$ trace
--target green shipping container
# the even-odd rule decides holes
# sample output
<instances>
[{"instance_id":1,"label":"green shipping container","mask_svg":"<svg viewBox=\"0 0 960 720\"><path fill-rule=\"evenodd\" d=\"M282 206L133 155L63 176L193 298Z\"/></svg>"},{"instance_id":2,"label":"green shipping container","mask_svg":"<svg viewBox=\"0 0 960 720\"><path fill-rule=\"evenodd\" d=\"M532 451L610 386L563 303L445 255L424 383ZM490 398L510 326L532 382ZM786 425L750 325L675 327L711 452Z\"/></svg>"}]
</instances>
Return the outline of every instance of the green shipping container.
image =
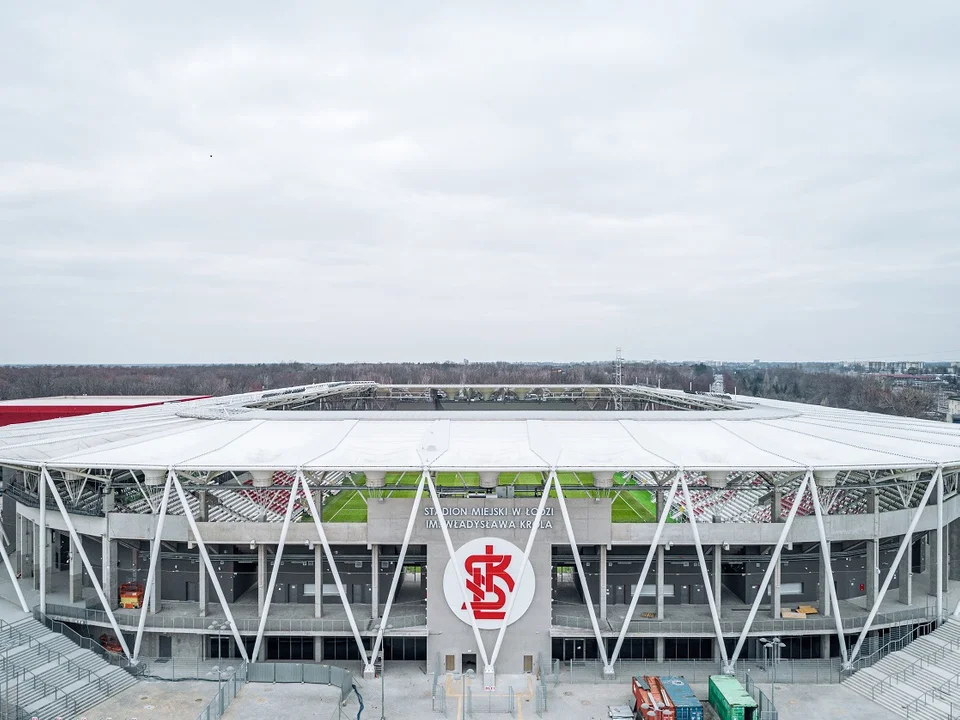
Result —
<instances>
[{"instance_id":1,"label":"green shipping container","mask_svg":"<svg viewBox=\"0 0 960 720\"><path fill-rule=\"evenodd\" d=\"M757 704L735 677L726 675L716 675L709 678L709 702L716 712L721 720L758 720L759 714Z\"/></svg>"}]
</instances>

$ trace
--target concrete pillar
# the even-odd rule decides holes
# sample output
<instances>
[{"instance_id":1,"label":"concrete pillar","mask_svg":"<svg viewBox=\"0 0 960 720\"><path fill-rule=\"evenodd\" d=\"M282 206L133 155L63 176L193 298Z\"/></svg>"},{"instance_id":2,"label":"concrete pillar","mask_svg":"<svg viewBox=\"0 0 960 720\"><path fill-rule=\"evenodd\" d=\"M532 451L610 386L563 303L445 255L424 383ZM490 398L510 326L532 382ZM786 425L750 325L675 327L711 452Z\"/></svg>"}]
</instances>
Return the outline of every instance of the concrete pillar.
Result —
<instances>
[{"instance_id":1,"label":"concrete pillar","mask_svg":"<svg viewBox=\"0 0 960 720\"><path fill-rule=\"evenodd\" d=\"M607 548L605 544L599 545L600 569L599 591L600 613L600 622L606 622L607 618Z\"/></svg>"},{"instance_id":2,"label":"concrete pillar","mask_svg":"<svg viewBox=\"0 0 960 720\"><path fill-rule=\"evenodd\" d=\"M777 523L781 521L782 503L782 491L780 485L775 485L772 490L770 498L771 508L771 523Z\"/></svg>"},{"instance_id":3,"label":"concrete pillar","mask_svg":"<svg viewBox=\"0 0 960 720\"><path fill-rule=\"evenodd\" d=\"M262 615L265 604L267 588L267 567L266 546L262 544L257 546L258 552L257 574L258 590L258 614Z\"/></svg>"},{"instance_id":4,"label":"concrete pillar","mask_svg":"<svg viewBox=\"0 0 960 720\"><path fill-rule=\"evenodd\" d=\"M665 663L665 637L655 637L655 661L658 663Z\"/></svg>"},{"instance_id":5,"label":"concrete pillar","mask_svg":"<svg viewBox=\"0 0 960 720\"><path fill-rule=\"evenodd\" d=\"M774 566L774 570L770 582L771 617L775 619L779 619L781 615L781 558L778 557Z\"/></svg>"},{"instance_id":6,"label":"concrete pillar","mask_svg":"<svg viewBox=\"0 0 960 720\"><path fill-rule=\"evenodd\" d=\"M118 542L102 535L102 576L101 580L104 593L112 609L118 607L119 601L119 594L117 568Z\"/></svg>"},{"instance_id":7,"label":"concrete pillar","mask_svg":"<svg viewBox=\"0 0 960 720\"><path fill-rule=\"evenodd\" d=\"M206 566L200 557L198 564L199 573L198 584L198 597L199 613L200 617L205 617L208 613L208 594L207 590L209 584ZM213 552L212 546L207 545L208 555L212 556ZM211 564L214 562L211 556Z\"/></svg>"},{"instance_id":8,"label":"concrete pillar","mask_svg":"<svg viewBox=\"0 0 960 720\"><path fill-rule=\"evenodd\" d=\"M322 618L323 596L323 548L321 544L317 543L314 548L315 555L314 574L315 596L315 618ZM322 638L317 638L318 648L322 648ZM318 660L321 658L317 657L314 659Z\"/></svg>"},{"instance_id":9,"label":"concrete pillar","mask_svg":"<svg viewBox=\"0 0 960 720\"><path fill-rule=\"evenodd\" d=\"M827 660L830 658L831 635L827 634L821 636L821 658Z\"/></svg>"},{"instance_id":10,"label":"concrete pillar","mask_svg":"<svg viewBox=\"0 0 960 720\"><path fill-rule=\"evenodd\" d=\"M157 555L156 569L150 597L144 599L148 604L148 614L155 614L158 610L161 593L160 585L162 576L162 562L159 556L162 550L161 545L154 541L150 541L150 548L151 560L154 553L158 554Z\"/></svg>"},{"instance_id":11,"label":"concrete pillar","mask_svg":"<svg viewBox=\"0 0 960 720\"><path fill-rule=\"evenodd\" d=\"M379 544L372 545L371 566L371 615L372 619L379 619Z\"/></svg>"},{"instance_id":12,"label":"concrete pillar","mask_svg":"<svg viewBox=\"0 0 960 720\"><path fill-rule=\"evenodd\" d=\"M76 544L71 537L70 542L70 554L68 570L68 594L69 602L73 603L82 601L82 560Z\"/></svg>"},{"instance_id":13,"label":"concrete pillar","mask_svg":"<svg viewBox=\"0 0 960 720\"><path fill-rule=\"evenodd\" d=\"M937 535L936 530L930 530L928 534L927 555L929 586L928 594L935 597L937 591L936 587L937 567L937 544L936 546ZM950 563L949 552L949 543L944 541L943 564L941 571L944 576L944 592L946 593L949 589L949 569Z\"/></svg>"},{"instance_id":14,"label":"concrete pillar","mask_svg":"<svg viewBox=\"0 0 960 720\"><path fill-rule=\"evenodd\" d=\"M655 492L655 520L659 521L663 511L664 507L664 498L663 491L659 486Z\"/></svg>"},{"instance_id":15,"label":"concrete pillar","mask_svg":"<svg viewBox=\"0 0 960 720\"><path fill-rule=\"evenodd\" d=\"M829 579L827 575L827 558L821 546L819 555L818 590L817 595L818 609L821 615L829 617L832 613L829 590ZM827 545L827 554L831 551L831 544L828 540Z\"/></svg>"},{"instance_id":16,"label":"concrete pillar","mask_svg":"<svg viewBox=\"0 0 960 720\"><path fill-rule=\"evenodd\" d=\"M54 561L54 543L59 541L59 533L56 531L51 531L48 526L46 537L42 539L41 560L42 558L42 572L46 574L45 587L48 596L52 591L52 573Z\"/></svg>"},{"instance_id":17,"label":"concrete pillar","mask_svg":"<svg viewBox=\"0 0 960 720\"><path fill-rule=\"evenodd\" d=\"M713 582L714 601L716 606L718 618L722 617L721 610L722 584L722 545L718 544L714 546L712 583ZM714 657L721 657L718 652Z\"/></svg>"},{"instance_id":18,"label":"concrete pillar","mask_svg":"<svg viewBox=\"0 0 960 720\"><path fill-rule=\"evenodd\" d=\"M31 533L32 539L32 569L31 576L33 580L32 586L34 590L39 590L41 564L44 552L38 524L32 523Z\"/></svg>"},{"instance_id":19,"label":"concrete pillar","mask_svg":"<svg viewBox=\"0 0 960 720\"><path fill-rule=\"evenodd\" d=\"M876 600L879 589L879 540L875 539L867 539L866 544L865 568L866 572L865 585L866 608L871 609Z\"/></svg>"},{"instance_id":20,"label":"concrete pillar","mask_svg":"<svg viewBox=\"0 0 960 720\"><path fill-rule=\"evenodd\" d=\"M866 548L865 565L866 572L865 587L866 605L867 609L872 608L878 596L880 580L879 563L879 521L878 492L876 488L869 488L866 497L867 513L872 514L874 521L874 533L872 538L866 540Z\"/></svg>"},{"instance_id":21,"label":"concrete pillar","mask_svg":"<svg viewBox=\"0 0 960 720\"><path fill-rule=\"evenodd\" d=\"M665 577L664 564L664 546L660 544L657 548L656 559L657 564L656 571L656 617L661 621L664 617L664 583Z\"/></svg>"},{"instance_id":22,"label":"concrete pillar","mask_svg":"<svg viewBox=\"0 0 960 720\"><path fill-rule=\"evenodd\" d=\"M197 522L208 522L208 495L207 491L200 491L197 493L198 505Z\"/></svg>"},{"instance_id":23,"label":"concrete pillar","mask_svg":"<svg viewBox=\"0 0 960 720\"><path fill-rule=\"evenodd\" d=\"M315 637L314 662L323 662L323 637Z\"/></svg>"},{"instance_id":24,"label":"concrete pillar","mask_svg":"<svg viewBox=\"0 0 960 720\"><path fill-rule=\"evenodd\" d=\"M949 561L948 565L949 569L949 580L960 580L960 518L947 524L945 529L946 535L946 546L948 551Z\"/></svg>"},{"instance_id":25,"label":"concrete pillar","mask_svg":"<svg viewBox=\"0 0 960 720\"><path fill-rule=\"evenodd\" d=\"M913 605L912 563L913 555L913 542L911 542L906 549L902 557L897 573L899 587L898 588L898 598L900 602L906 605Z\"/></svg>"}]
</instances>

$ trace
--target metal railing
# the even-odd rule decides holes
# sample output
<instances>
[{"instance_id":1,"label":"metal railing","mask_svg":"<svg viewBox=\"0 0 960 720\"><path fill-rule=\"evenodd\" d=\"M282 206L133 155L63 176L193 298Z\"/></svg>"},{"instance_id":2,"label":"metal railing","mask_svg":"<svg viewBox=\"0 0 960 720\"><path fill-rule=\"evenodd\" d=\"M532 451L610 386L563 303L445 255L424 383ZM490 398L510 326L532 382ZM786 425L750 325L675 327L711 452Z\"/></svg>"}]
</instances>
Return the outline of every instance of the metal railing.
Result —
<instances>
[{"instance_id":1,"label":"metal railing","mask_svg":"<svg viewBox=\"0 0 960 720\"><path fill-rule=\"evenodd\" d=\"M557 661L565 670L561 673L558 668L558 679L579 683L622 683L631 677L646 675L671 676L683 676L689 683L707 683L711 675L724 674L720 659L690 660L670 660L659 662L652 660L617 660L613 665L614 672L612 676L604 674L602 661L592 659L571 664L570 661ZM777 661L776 681L794 684L835 684L840 682L841 658L826 659L781 659ZM762 673L765 682L769 673L772 677L772 666L765 667L756 659L740 659L735 666L735 674L742 681L750 670L757 680Z\"/></svg>"},{"instance_id":2,"label":"metal railing","mask_svg":"<svg viewBox=\"0 0 960 720\"><path fill-rule=\"evenodd\" d=\"M109 684L92 670L82 667L59 652L51 648L37 639L0 619L0 634L8 634L11 638L16 637L20 643L25 641L29 648L35 649L38 654L42 654L49 663L55 657L57 667L64 666L75 673L78 680L86 679L90 683L95 683L98 689L104 690L109 694ZM6 648L3 652L9 652L10 648Z\"/></svg>"},{"instance_id":3,"label":"metal railing","mask_svg":"<svg viewBox=\"0 0 960 720\"><path fill-rule=\"evenodd\" d=\"M33 615L36 620L42 623L51 631L63 635L83 649L88 649L98 655L109 664L118 666L136 677L142 673L143 668L134 664L122 654L109 651L96 641L90 638L81 635L64 623L57 620L53 620L39 611L39 608L34 608Z\"/></svg>"},{"instance_id":4,"label":"metal railing","mask_svg":"<svg viewBox=\"0 0 960 720\"><path fill-rule=\"evenodd\" d=\"M78 702L73 696L55 685L47 682L29 670L19 669L7 658L0 658L0 670L3 674L4 682L11 680L16 683L17 692L19 696L21 686L29 683L30 688L34 690L39 689L42 693L42 697L53 695L54 700L64 699L72 709L73 714L78 711Z\"/></svg>"},{"instance_id":5,"label":"metal railing","mask_svg":"<svg viewBox=\"0 0 960 720\"><path fill-rule=\"evenodd\" d=\"M229 678L220 680L217 693L211 701L198 715L196 720L219 720L223 715L246 681L246 663L243 662L235 675Z\"/></svg>"},{"instance_id":6,"label":"metal railing","mask_svg":"<svg viewBox=\"0 0 960 720\"><path fill-rule=\"evenodd\" d=\"M716 630L712 620L698 621L678 621L651 619L634 619L628 625L628 636L644 635L657 636L672 635L715 635ZM802 632L816 630L836 631L836 621L834 617L815 615L802 620L788 619L755 619L751 627L751 633L790 632ZM913 620L936 620L936 610L932 607L920 607L885 613L878 613L871 626L875 628L888 624L895 624ZM589 617L554 611L553 616L553 626L592 630L593 626ZM841 618L841 626L846 631L854 631L862 629L868 617L868 612L863 610L862 614ZM732 635L741 633L746 623L746 617L735 620L720 620L721 633ZM617 628L622 624L622 620L611 619L610 623Z\"/></svg>"},{"instance_id":7,"label":"metal railing","mask_svg":"<svg viewBox=\"0 0 960 720\"><path fill-rule=\"evenodd\" d=\"M347 619L303 618L268 618L264 629L268 632L299 632L326 631L350 633L352 629ZM161 612L156 614L147 614L145 623L146 627L173 630L192 630L209 632L210 617L168 615ZM102 610L66 605L47 603L47 615L105 626L110 626L109 616ZM426 612L389 617L393 629L426 626ZM139 611L114 610L114 616L119 626L134 629L139 625ZM238 629L242 633L258 633L260 620L256 618L234 618Z\"/></svg>"},{"instance_id":8,"label":"metal railing","mask_svg":"<svg viewBox=\"0 0 960 720\"><path fill-rule=\"evenodd\" d=\"M876 650L868 655L861 655L851 663L850 667L841 671L841 680L845 679L858 670L874 665L891 653L903 650L906 646L936 629L938 622L934 620L914 627L906 634L888 640Z\"/></svg>"},{"instance_id":9,"label":"metal railing","mask_svg":"<svg viewBox=\"0 0 960 720\"><path fill-rule=\"evenodd\" d=\"M778 720L778 712L773 702L760 688L748 672L743 680L744 686L747 691L754 699L757 703L759 713L758 720Z\"/></svg>"},{"instance_id":10,"label":"metal railing","mask_svg":"<svg viewBox=\"0 0 960 720\"><path fill-rule=\"evenodd\" d=\"M928 703L938 700L949 705L949 712L947 716L951 718L955 717L954 710L953 694L951 690L960 689L960 672L935 687L928 690L904 706L908 719L912 710L915 714L921 710L921 703L925 706L922 711L925 717L930 711L937 712L943 712L938 709L930 707Z\"/></svg>"}]
</instances>

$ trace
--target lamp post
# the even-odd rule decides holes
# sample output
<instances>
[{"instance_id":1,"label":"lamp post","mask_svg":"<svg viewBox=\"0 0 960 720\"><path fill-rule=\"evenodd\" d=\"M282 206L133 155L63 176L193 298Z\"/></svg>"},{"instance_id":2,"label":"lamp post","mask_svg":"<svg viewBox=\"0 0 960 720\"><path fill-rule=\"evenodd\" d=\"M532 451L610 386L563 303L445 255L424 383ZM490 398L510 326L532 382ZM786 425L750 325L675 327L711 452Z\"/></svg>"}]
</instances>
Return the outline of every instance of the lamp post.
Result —
<instances>
[{"instance_id":1,"label":"lamp post","mask_svg":"<svg viewBox=\"0 0 960 720\"><path fill-rule=\"evenodd\" d=\"M771 705L775 708L775 691L777 663L780 655L780 650L786 646L779 637L775 637L770 640L761 637L759 642L763 643L764 648L770 650L770 654L772 661L771 701Z\"/></svg>"},{"instance_id":2,"label":"lamp post","mask_svg":"<svg viewBox=\"0 0 960 720\"><path fill-rule=\"evenodd\" d=\"M218 622L214 621L208 628L212 631L216 630L217 636L217 658L218 662L217 666L218 674L218 689L222 688L222 641L221 639L223 631L227 629L228 625L226 622Z\"/></svg>"}]
</instances>

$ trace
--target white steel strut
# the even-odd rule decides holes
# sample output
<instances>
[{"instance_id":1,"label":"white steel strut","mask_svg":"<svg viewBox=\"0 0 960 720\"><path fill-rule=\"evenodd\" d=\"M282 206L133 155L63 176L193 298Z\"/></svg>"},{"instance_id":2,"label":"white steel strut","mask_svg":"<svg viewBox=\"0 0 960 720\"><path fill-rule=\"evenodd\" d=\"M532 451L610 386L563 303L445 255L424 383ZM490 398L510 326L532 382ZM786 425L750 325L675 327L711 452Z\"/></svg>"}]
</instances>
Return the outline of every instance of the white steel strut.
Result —
<instances>
[{"instance_id":1,"label":"white steel strut","mask_svg":"<svg viewBox=\"0 0 960 720\"><path fill-rule=\"evenodd\" d=\"M929 482L905 535L892 562L872 608L853 648L850 652L847 667L855 660L878 611L887 590L898 568L903 555L934 489L942 476L942 467L938 466L937 470ZM868 567L867 572L874 571Z\"/></svg>"},{"instance_id":2,"label":"white steel strut","mask_svg":"<svg viewBox=\"0 0 960 720\"><path fill-rule=\"evenodd\" d=\"M264 606L260 618L253 651L250 662L255 663L259 657L259 653L274 593L277 577L281 564L283 552L301 481L302 474L299 468L295 474L293 485L290 491L288 502L269 582L266 589Z\"/></svg>"},{"instance_id":3,"label":"white steel strut","mask_svg":"<svg viewBox=\"0 0 960 720\"><path fill-rule=\"evenodd\" d=\"M681 471L680 475L685 507L694 540L709 605L719 649L725 667L729 664L718 611L711 581L709 575L698 530L696 517L690 495L685 473Z\"/></svg>"},{"instance_id":4,"label":"white steel strut","mask_svg":"<svg viewBox=\"0 0 960 720\"><path fill-rule=\"evenodd\" d=\"M608 660L604 639L601 633L589 589L589 584L584 573L581 559L573 529L566 506L561 483L556 481L555 486L559 503L578 574L580 578L588 612L598 645L598 649L604 668L612 667Z\"/></svg>"},{"instance_id":5,"label":"white steel strut","mask_svg":"<svg viewBox=\"0 0 960 720\"><path fill-rule=\"evenodd\" d=\"M154 541L151 547L149 570L145 586L144 601L140 610L140 614L133 652L133 663L137 662L144 630L147 611L156 581L156 573L159 560L163 528L168 506L173 474L172 468L168 471L160 505L157 526Z\"/></svg>"},{"instance_id":6,"label":"white steel strut","mask_svg":"<svg viewBox=\"0 0 960 720\"><path fill-rule=\"evenodd\" d=\"M205 544L201 536L192 511L187 501L185 493L175 472L170 476L179 499L190 529L197 543L198 549L203 562L230 627L238 648L244 660L249 661L247 652L232 613L227 602L220 583L209 557Z\"/></svg>"},{"instance_id":7,"label":"white steel strut","mask_svg":"<svg viewBox=\"0 0 960 720\"><path fill-rule=\"evenodd\" d=\"M654 555L658 548L660 539L676 494L682 470L678 470L673 479L665 501L665 506L661 513L638 580L615 646L608 663L605 668L605 672L612 672L614 663L618 657L628 629L637 606L644 582L651 566Z\"/></svg>"},{"instance_id":8,"label":"white steel strut","mask_svg":"<svg viewBox=\"0 0 960 720\"><path fill-rule=\"evenodd\" d=\"M822 514L823 513L816 483L812 481L809 485L818 529L826 574L826 578L821 578L821 582L826 582L829 594L829 600L835 620L839 645L843 663L847 663L848 656L840 611L832 569L830 547L826 535Z\"/></svg>"},{"instance_id":9,"label":"white steel strut","mask_svg":"<svg viewBox=\"0 0 960 720\"><path fill-rule=\"evenodd\" d=\"M414 501L408 521L396 566L389 590L380 624L371 654L369 664L366 668L367 672L372 670L380 649L397 588L399 583L399 579L403 572L403 565L419 509L427 472L423 472L418 483ZM378 568L374 568L374 572L379 572Z\"/></svg>"},{"instance_id":10,"label":"white steel strut","mask_svg":"<svg viewBox=\"0 0 960 720\"><path fill-rule=\"evenodd\" d=\"M525 547L519 573L515 581L514 590L510 592L505 615L500 627L490 659L491 666L495 665L506 629L510 619L518 591L524 575L540 522L550 490L551 484L559 486L555 468L549 472L547 480L543 489L537 512Z\"/></svg>"},{"instance_id":11,"label":"white steel strut","mask_svg":"<svg viewBox=\"0 0 960 720\"><path fill-rule=\"evenodd\" d=\"M729 659L729 663L724 669L727 674L732 674L737 660L756 615L772 576L779 563L780 554L809 483L813 481L813 471L808 469L798 489L782 531L775 547L745 624L733 653Z\"/></svg>"},{"instance_id":12,"label":"white steel strut","mask_svg":"<svg viewBox=\"0 0 960 720\"><path fill-rule=\"evenodd\" d=\"M456 561L455 552L449 532L446 519L443 513L432 477L427 467L423 469L425 475L447 549L457 577L457 581L461 591L463 601L468 612L478 649L484 664L485 673L492 673L494 670L490 662L481 636L472 605L472 601L467 595L467 590L460 564Z\"/></svg>"},{"instance_id":13,"label":"white steel strut","mask_svg":"<svg viewBox=\"0 0 960 720\"><path fill-rule=\"evenodd\" d=\"M45 465L41 469L41 483L45 482L52 494L73 541L78 551L100 601L126 657L132 661L132 656L117 622L112 605L107 599L101 584L93 570L80 538L57 490L53 480Z\"/></svg>"},{"instance_id":14,"label":"white steel strut","mask_svg":"<svg viewBox=\"0 0 960 720\"><path fill-rule=\"evenodd\" d=\"M333 552L326 535L309 485L300 473L305 497L323 548L351 629L358 647L358 651L365 667L369 665L368 656L353 613L342 583ZM323 588L316 588L315 591L320 592Z\"/></svg>"}]
</instances>

